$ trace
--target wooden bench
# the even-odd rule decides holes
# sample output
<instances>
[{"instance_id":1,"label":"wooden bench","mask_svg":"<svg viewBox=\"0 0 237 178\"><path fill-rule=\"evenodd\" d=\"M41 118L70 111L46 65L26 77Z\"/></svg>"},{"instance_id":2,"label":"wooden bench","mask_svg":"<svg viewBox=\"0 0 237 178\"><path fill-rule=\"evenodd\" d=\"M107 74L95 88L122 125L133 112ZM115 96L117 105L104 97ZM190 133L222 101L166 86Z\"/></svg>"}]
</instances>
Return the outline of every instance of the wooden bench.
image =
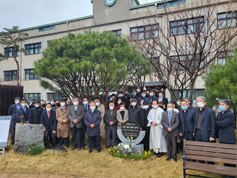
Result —
<instances>
[{"instance_id":1,"label":"wooden bench","mask_svg":"<svg viewBox=\"0 0 237 178\"><path fill-rule=\"evenodd\" d=\"M188 170L201 171L201 172L217 174L229 176L237 176L237 168L235 167L230 167L224 166L223 162L224 163L229 164L237 164L237 145L231 144L224 144L205 142L201 142L184 140L183 155L183 172L184 178L185 178L186 175L190 176L203 177L205 176L199 176L191 174L186 174L186 170ZM201 163L193 160L205 161L214 162L218 164L211 164Z\"/></svg>"}]
</instances>

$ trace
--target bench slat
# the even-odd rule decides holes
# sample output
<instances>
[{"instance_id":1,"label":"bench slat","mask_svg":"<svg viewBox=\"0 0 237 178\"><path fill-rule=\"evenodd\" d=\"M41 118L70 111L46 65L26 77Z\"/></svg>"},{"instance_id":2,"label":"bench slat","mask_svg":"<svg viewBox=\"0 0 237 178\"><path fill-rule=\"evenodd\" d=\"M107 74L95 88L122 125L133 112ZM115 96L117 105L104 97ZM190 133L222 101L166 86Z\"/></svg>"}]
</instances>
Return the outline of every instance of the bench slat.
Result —
<instances>
[{"instance_id":1,"label":"bench slat","mask_svg":"<svg viewBox=\"0 0 237 178\"><path fill-rule=\"evenodd\" d=\"M222 175L235 176L237 175L237 168L223 166L213 165L208 164L200 163L185 161L185 169L191 170L200 171L211 173L218 174Z\"/></svg>"},{"instance_id":2,"label":"bench slat","mask_svg":"<svg viewBox=\"0 0 237 178\"><path fill-rule=\"evenodd\" d=\"M186 142L185 145L185 153L186 151L186 150L201 151L215 152L215 153L219 152L220 153L232 154L237 155L237 150L231 149L220 148L210 147L195 146L191 145L186 145Z\"/></svg>"},{"instance_id":3,"label":"bench slat","mask_svg":"<svg viewBox=\"0 0 237 178\"><path fill-rule=\"evenodd\" d=\"M216 157L216 158L213 157L203 156L187 155L185 155L185 158L188 159L194 160L207 161L219 163L235 164L237 164L237 160L233 160L220 158Z\"/></svg>"},{"instance_id":4,"label":"bench slat","mask_svg":"<svg viewBox=\"0 0 237 178\"><path fill-rule=\"evenodd\" d=\"M185 140L185 144L186 146L189 145L197 146L208 147L222 148L231 149L236 149L237 151L237 145L233 144L229 144L217 143L207 142L203 142L193 141Z\"/></svg>"},{"instance_id":5,"label":"bench slat","mask_svg":"<svg viewBox=\"0 0 237 178\"><path fill-rule=\"evenodd\" d=\"M191 155L202 156L215 157L222 158L226 159L237 160L237 155L231 154L219 153L204 151L192 151L194 150L185 149L185 155Z\"/></svg>"}]
</instances>

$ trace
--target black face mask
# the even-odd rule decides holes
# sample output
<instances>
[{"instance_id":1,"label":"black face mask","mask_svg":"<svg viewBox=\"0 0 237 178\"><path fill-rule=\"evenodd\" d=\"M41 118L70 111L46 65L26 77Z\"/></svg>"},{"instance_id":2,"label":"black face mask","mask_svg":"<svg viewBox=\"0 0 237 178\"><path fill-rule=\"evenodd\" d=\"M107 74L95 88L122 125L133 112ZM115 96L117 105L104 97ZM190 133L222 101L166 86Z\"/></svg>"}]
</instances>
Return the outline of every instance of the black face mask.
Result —
<instances>
[{"instance_id":1,"label":"black face mask","mask_svg":"<svg viewBox=\"0 0 237 178\"><path fill-rule=\"evenodd\" d=\"M46 104L42 104L42 107L46 107Z\"/></svg>"},{"instance_id":2,"label":"black face mask","mask_svg":"<svg viewBox=\"0 0 237 178\"><path fill-rule=\"evenodd\" d=\"M59 107L60 105L60 103L56 103L56 106Z\"/></svg>"},{"instance_id":3,"label":"black face mask","mask_svg":"<svg viewBox=\"0 0 237 178\"><path fill-rule=\"evenodd\" d=\"M163 106L159 106L159 107L163 109Z\"/></svg>"}]
</instances>

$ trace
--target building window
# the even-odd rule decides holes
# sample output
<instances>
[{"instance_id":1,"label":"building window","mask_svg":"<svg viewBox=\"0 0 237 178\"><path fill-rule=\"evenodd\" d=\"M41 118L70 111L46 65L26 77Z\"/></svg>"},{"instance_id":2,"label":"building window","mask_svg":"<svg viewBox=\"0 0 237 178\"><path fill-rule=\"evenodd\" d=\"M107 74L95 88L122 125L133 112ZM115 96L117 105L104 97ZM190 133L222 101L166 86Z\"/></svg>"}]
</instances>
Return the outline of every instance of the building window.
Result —
<instances>
[{"instance_id":1,"label":"building window","mask_svg":"<svg viewBox=\"0 0 237 178\"><path fill-rule=\"evenodd\" d=\"M55 27L53 26L49 26L45 27L39 28L39 32L47 31L55 29Z\"/></svg>"},{"instance_id":2,"label":"building window","mask_svg":"<svg viewBox=\"0 0 237 178\"><path fill-rule=\"evenodd\" d=\"M39 79L39 77L35 74L33 73L33 69L25 69L25 80L32 80Z\"/></svg>"},{"instance_id":3,"label":"building window","mask_svg":"<svg viewBox=\"0 0 237 178\"><path fill-rule=\"evenodd\" d=\"M189 19L176 21L170 22L170 35L172 36L177 35L181 35L194 33L198 32L203 31L204 23L204 17L197 17L199 18L195 18Z\"/></svg>"},{"instance_id":4,"label":"building window","mask_svg":"<svg viewBox=\"0 0 237 178\"><path fill-rule=\"evenodd\" d=\"M228 13L222 13L218 14L218 20L217 18L218 24L218 29L221 29L231 27L236 27L237 12L230 12Z\"/></svg>"},{"instance_id":5,"label":"building window","mask_svg":"<svg viewBox=\"0 0 237 178\"><path fill-rule=\"evenodd\" d=\"M4 71L4 81L12 81L17 80L17 70L13 70L15 71Z\"/></svg>"},{"instance_id":6,"label":"building window","mask_svg":"<svg viewBox=\"0 0 237 178\"><path fill-rule=\"evenodd\" d=\"M24 95L25 99L29 102L28 103L32 102L30 101L34 99L35 100L40 100L41 96L40 93L25 93Z\"/></svg>"},{"instance_id":7,"label":"building window","mask_svg":"<svg viewBox=\"0 0 237 178\"><path fill-rule=\"evenodd\" d=\"M61 95L54 93L47 93L47 98L49 102L53 97L55 100L59 100L62 99Z\"/></svg>"},{"instance_id":8,"label":"building window","mask_svg":"<svg viewBox=\"0 0 237 178\"><path fill-rule=\"evenodd\" d=\"M164 8L176 6L186 4L186 0L172 0L174 1L164 2L166 3L161 3L157 5L157 9L164 9Z\"/></svg>"},{"instance_id":9,"label":"building window","mask_svg":"<svg viewBox=\"0 0 237 178\"><path fill-rule=\"evenodd\" d=\"M41 52L41 43L34 43L36 44L31 44L25 45L25 49L26 51L25 55L36 54L42 53Z\"/></svg>"},{"instance_id":10,"label":"building window","mask_svg":"<svg viewBox=\"0 0 237 178\"><path fill-rule=\"evenodd\" d=\"M119 30L113 30L112 32L117 36L121 36L121 29Z\"/></svg>"},{"instance_id":11,"label":"building window","mask_svg":"<svg viewBox=\"0 0 237 178\"><path fill-rule=\"evenodd\" d=\"M4 48L4 52L7 57L14 57L14 47L7 47L9 48ZM17 56L19 56L19 49L17 46Z\"/></svg>"},{"instance_id":12,"label":"building window","mask_svg":"<svg viewBox=\"0 0 237 178\"><path fill-rule=\"evenodd\" d=\"M151 25L144 27L144 26L132 28L130 29L131 37L131 38L133 41L146 39L157 38L158 38L159 34L159 29L158 25Z\"/></svg>"},{"instance_id":13,"label":"building window","mask_svg":"<svg viewBox=\"0 0 237 178\"><path fill-rule=\"evenodd\" d=\"M226 60L228 57L232 57L234 55L233 52L229 51L225 53L224 52L220 53L217 58L217 64L221 65L225 65L226 61Z\"/></svg>"}]
</instances>

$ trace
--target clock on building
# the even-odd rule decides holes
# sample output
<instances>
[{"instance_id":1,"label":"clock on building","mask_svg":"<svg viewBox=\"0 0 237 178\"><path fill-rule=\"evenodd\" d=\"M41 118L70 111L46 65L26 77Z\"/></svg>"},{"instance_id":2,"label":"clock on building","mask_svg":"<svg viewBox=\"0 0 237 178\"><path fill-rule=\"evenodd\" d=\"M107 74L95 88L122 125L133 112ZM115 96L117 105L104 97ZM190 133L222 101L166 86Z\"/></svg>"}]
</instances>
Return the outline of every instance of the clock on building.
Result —
<instances>
[{"instance_id":1,"label":"clock on building","mask_svg":"<svg viewBox=\"0 0 237 178\"><path fill-rule=\"evenodd\" d=\"M113 6L116 2L116 0L104 0L105 5L109 7Z\"/></svg>"}]
</instances>

